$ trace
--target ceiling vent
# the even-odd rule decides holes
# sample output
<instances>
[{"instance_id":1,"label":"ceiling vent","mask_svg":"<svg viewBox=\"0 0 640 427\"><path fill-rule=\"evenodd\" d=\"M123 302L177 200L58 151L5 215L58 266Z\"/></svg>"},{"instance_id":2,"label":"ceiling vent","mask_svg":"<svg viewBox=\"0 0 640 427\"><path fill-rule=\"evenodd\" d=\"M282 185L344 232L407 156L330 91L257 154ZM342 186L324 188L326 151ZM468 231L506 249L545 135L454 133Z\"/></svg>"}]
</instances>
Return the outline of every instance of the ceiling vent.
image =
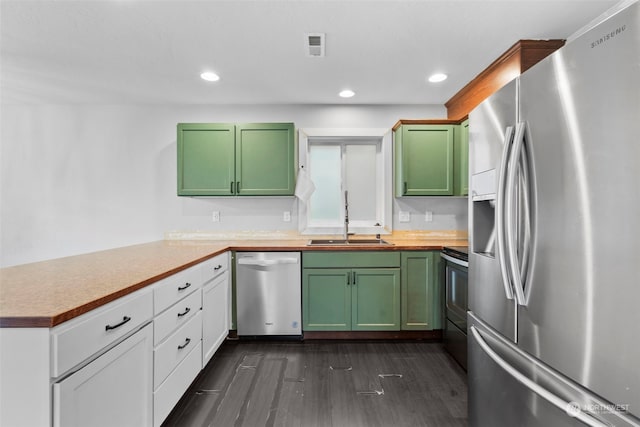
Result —
<instances>
[{"instance_id":1,"label":"ceiling vent","mask_svg":"<svg viewBox=\"0 0 640 427\"><path fill-rule=\"evenodd\" d=\"M325 57L325 33L309 33L305 35L305 42L306 52L308 57Z\"/></svg>"}]
</instances>

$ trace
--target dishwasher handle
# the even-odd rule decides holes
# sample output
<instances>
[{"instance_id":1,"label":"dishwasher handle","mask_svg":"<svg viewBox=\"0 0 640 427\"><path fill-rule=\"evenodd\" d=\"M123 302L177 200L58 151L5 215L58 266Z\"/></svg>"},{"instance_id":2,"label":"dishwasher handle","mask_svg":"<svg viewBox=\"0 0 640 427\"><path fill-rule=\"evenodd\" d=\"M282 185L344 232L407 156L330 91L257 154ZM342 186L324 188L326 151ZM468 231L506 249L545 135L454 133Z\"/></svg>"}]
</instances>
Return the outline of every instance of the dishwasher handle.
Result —
<instances>
[{"instance_id":1,"label":"dishwasher handle","mask_svg":"<svg viewBox=\"0 0 640 427\"><path fill-rule=\"evenodd\" d=\"M247 258L238 258L237 262L239 266L240 265L251 265L255 266L266 267L284 264L298 264L298 258L284 258L270 259L266 260L246 257Z\"/></svg>"}]
</instances>

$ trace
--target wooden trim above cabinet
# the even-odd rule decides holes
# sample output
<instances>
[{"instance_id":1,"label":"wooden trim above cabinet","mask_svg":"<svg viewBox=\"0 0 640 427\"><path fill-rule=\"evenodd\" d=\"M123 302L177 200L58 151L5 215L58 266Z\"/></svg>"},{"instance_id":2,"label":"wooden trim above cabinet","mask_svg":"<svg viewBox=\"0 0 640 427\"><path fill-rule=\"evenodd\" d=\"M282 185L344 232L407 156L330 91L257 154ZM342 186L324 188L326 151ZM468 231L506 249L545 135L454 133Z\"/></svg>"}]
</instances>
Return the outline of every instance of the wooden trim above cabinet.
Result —
<instances>
[{"instance_id":1,"label":"wooden trim above cabinet","mask_svg":"<svg viewBox=\"0 0 640 427\"><path fill-rule=\"evenodd\" d=\"M490 95L494 93L510 81L564 45L566 40L521 40L516 43L445 103L448 119L460 122L474 108Z\"/></svg>"},{"instance_id":2,"label":"wooden trim above cabinet","mask_svg":"<svg viewBox=\"0 0 640 427\"><path fill-rule=\"evenodd\" d=\"M393 131L397 130L400 126L405 125L458 125L468 117L465 116L457 120L445 119L401 119L396 122L392 129Z\"/></svg>"}]
</instances>

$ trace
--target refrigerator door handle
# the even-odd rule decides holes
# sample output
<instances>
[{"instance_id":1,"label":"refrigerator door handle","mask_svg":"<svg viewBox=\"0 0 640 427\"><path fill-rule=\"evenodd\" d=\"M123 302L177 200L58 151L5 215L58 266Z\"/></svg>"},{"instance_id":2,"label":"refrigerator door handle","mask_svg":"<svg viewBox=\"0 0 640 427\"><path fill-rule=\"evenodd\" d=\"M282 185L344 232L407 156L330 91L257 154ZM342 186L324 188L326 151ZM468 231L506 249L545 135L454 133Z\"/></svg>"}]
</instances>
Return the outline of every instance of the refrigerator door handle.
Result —
<instances>
[{"instance_id":1,"label":"refrigerator door handle","mask_svg":"<svg viewBox=\"0 0 640 427\"><path fill-rule=\"evenodd\" d=\"M514 130L513 126L508 126L505 131L503 149L498 181L498 191L496 197L496 220L497 238L496 240L498 259L506 298L510 300L513 299L513 291L507 266L505 226L505 197L506 191L507 169L509 162L510 152L512 145Z\"/></svg>"},{"instance_id":2,"label":"refrigerator door handle","mask_svg":"<svg viewBox=\"0 0 640 427\"><path fill-rule=\"evenodd\" d=\"M475 326L471 325L469 328L475 341L486 354L498 365L515 379L530 390L543 398L561 410L566 411L570 408L573 410L571 415L584 423L592 427L608 427L608 425L594 418L577 407L573 406L571 402L564 400L528 378L502 358L489 346Z\"/></svg>"},{"instance_id":3,"label":"refrigerator door handle","mask_svg":"<svg viewBox=\"0 0 640 427\"><path fill-rule=\"evenodd\" d=\"M523 148L521 154L521 174L522 180L521 187L522 191L523 213L522 223L524 224L522 247L522 257L520 273L520 278L523 284L522 288L526 287L526 279L529 272L532 249L532 233L534 214L533 207L535 201L531 198L532 194L530 166L529 161L529 146L523 143ZM528 131L528 127L525 122L523 138L527 141L531 141ZM522 300L526 304L526 298Z\"/></svg>"},{"instance_id":4,"label":"refrigerator door handle","mask_svg":"<svg viewBox=\"0 0 640 427\"><path fill-rule=\"evenodd\" d=\"M524 281L525 273L519 263L517 250L518 246L516 227L516 223L524 223L525 229L529 227L528 220L529 214L524 222L520 221L516 214L515 197L520 194L516 189L518 172L523 173L525 169L523 167L523 154L524 148L525 126L525 122L519 122L516 127L513 146L511 151L506 183L505 196L506 212L504 221L506 230L506 243L508 258L508 269L515 293L516 300L519 305L526 305L526 299L524 293ZM526 188L528 181L528 177L523 176ZM528 197L528 190L525 195Z\"/></svg>"}]
</instances>

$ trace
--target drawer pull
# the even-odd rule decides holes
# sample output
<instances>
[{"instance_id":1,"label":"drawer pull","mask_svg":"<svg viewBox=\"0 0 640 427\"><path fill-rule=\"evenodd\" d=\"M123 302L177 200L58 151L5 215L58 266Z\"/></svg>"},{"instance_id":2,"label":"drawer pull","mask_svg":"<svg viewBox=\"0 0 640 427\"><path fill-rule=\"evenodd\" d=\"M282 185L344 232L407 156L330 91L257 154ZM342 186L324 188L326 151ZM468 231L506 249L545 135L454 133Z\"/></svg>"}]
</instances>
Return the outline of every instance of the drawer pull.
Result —
<instances>
[{"instance_id":1,"label":"drawer pull","mask_svg":"<svg viewBox=\"0 0 640 427\"><path fill-rule=\"evenodd\" d=\"M124 316L122 321L119 323L115 325L106 325L105 328L106 331L112 330L124 325L125 324L131 320L131 317L128 316Z\"/></svg>"},{"instance_id":2,"label":"drawer pull","mask_svg":"<svg viewBox=\"0 0 640 427\"><path fill-rule=\"evenodd\" d=\"M186 307L184 312L180 313L177 314L178 317L182 317L189 313L190 312L190 308L188 307Z\"/></svg>"},{"instance_id":3,"label":"drawer pull","mask_svg":"<svg viewBox=\"0 0 640 427\"><path fill-rule=\"evenodd\" d=\"M222 265L218 265L217 267L214 267L214 271L217 271L222 268Z\"/></svg>"},{"instance_id":4,"label":"drawer pull","mask_svg":"<svg viewBox=\"0 0 640 427\"><path fill-rule=\"evenodd\" d=\"M185 348L191 341L191 339L190 338L186 338L186 339L183 345L179 345L177 348L179 349L177 350L181 350Z\"/></svg>"},{"instance_id":5,"label":"drawer pull","mask_svg":"<svg viewBox=\"0 0 640 427\"><path fill-rule=\"evenodd\" d=\"M191 285L191 283L187 282L184 286L180 286L178 287L178 291L182 291L190 287Z\"/></svg>"}]
</instances>

